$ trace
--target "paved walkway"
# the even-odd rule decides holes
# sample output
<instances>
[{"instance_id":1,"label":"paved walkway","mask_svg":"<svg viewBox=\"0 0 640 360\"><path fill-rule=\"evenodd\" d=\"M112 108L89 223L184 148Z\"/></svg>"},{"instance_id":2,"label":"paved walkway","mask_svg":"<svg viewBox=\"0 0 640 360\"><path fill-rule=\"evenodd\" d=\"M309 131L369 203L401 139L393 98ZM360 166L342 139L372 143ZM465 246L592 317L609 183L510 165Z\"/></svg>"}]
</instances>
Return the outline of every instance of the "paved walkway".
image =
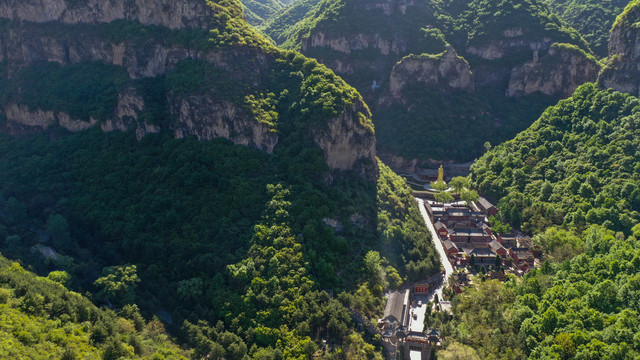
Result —
<instances>
[{"instance_id":1,"label":"paved walkway","mask_svg":"<svg viewBox=\"0 0 640 360\"><path fill-rule=\"evenodd\" d=\"M423 304L419 307L417 306L417 302L420 298L416 298L410 312L411 319L410 320L409 327L410 331L420 332L424 332L424 324L425 316L427 305L423 299ZM412 316L415 314L415 318Z\"/></svg>"},{"instance_id":2,"label":"paved walkway","mask_svg":"<svg viewBox=\"0 0 640 360\"><path fill-rule=\"evenodd\" d=\"M440 287L435 290L434 292L430 292L430 300L433 300L435 292L437 293L440 301L442 298L442 291L443 287L447 284L449 277L453 274L454 270L451 264L448 259L445 251L425 208L423 199L416 198L416 202L418 200L420 212L432 236L432 240L438 252L445 271L445 276L442 283Z\"/></svg>"}]
</instances>

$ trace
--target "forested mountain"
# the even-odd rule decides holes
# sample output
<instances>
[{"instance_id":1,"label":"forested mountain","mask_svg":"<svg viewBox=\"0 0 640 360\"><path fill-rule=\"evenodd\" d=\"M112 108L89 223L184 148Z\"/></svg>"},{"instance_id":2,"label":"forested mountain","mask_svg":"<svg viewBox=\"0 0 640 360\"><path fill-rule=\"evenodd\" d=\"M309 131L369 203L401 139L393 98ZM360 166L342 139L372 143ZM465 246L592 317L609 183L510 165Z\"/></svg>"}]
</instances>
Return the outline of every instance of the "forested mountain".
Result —
<instances>
[{"instance_id":1,"label":"forested mountain","mask_svg":"<svg viewBox=\"0 0 640 360\"><path fill-rule=\"evenodd\" d=\"M275 0L243 0L242 3L245 9L245 14L247 22L255 26L261 25L270 19L280 14L285 9L287 5L282 2Z\"/></svg>"},{"instance_id":2,"label":"forested mountain","mask_svg":"<svg viewBox=\"0 0 640 360\"><path fill-rule=\"evenodd\" d=\"M495 198L501 198L499 206L506 219L528 232L537 233L552 225L572 225L583 230L587 224L600 224L613 230L629 233L632 225L638 222L640 207L640 170L637 150L640 146L640 136L636 123L640 117L640 103L638 98L611 90L601 91L593 84L587 84L578 89L573 97L547 109L532 126L511 140L497 147L479 159L472 167L472 178L480 190Z\"/></svg>"},{"instance_id":3,"label":"forested mountain","mask_svg":"<svg viewBox=\"0 0 640 360\"><path fill-rule=\"evenodd\" d=\"M634 359L640 357L640 155L638 70L640 1L632 1L613 24L607 61L598 62L590 45L601 51L603 28L618 4L608 2L600 14L585 4L547 0L414 0L330 0L297 2L174 0L0 0L0 237L0 358L294 359L382 359L381 338L367 330L383 313L386 292L410 282L427 279L442 268L408 184L376 158L376 140L389 158L470 160L487 150L472 167L472 185L499 205L499 219L528 234L545 261L521 279L510 275L503 284L478 276L467 291L453 297L453 315L427 312L428 327L441 329L445 346L437 358L494 359ZM250 26L247 18L288 50L277 48ZM580 22L587 40L552 11L557 10L568 21ZM347 84L330 69L344 76L355 88Z\"/></svg>"},{"instance_id":4,"label":"forested mountain","mask_svg":"<svg viewBox=\"0 0 640 360\"><path fill-rule=\"evenodd\" d=\"M586 223L603 225L608 228L628 234L632 225L639 220L640 202L636 198L640 193L635 190L639 187L636 149L640 148L640 135L635 131L639 105L637 93L638 31L634 23L640 14L640 2L633 1L618 18L612 32L610 46L610 58L598 81L600 88L614 88L604 91L594 84L583 85L570 99L550 108L528 129L479 159L472 168L472 177L481 191L501 200L500 206L505 217L528 232L538 232L551 225L572 224L581 227ZM623 94L615 90L633 94Z\"/></svg>"},{"instance_id":5,"label":"forested mountain","mask_svg":"<svg viewBox=\"0 0 640 360\"><path fill-rule=\"evenodd\" d=\"M592 83L580 87L573 96L546 110L532 126L511 140L490 150L472 168L472 179L481 190L500 199L499 205L501 216L515 226L534 234L533 242L546 257L540 268L529 273L521 280L512 278L503 284L496 281L483 281L454 299L454 318L442 325L452 339L449 346L441 355L445 357L465 353L467 358L524 359L636 359L640 354L639 328L640 270L639 180L640 170L638 163L640 102L638 98L611 90L600 90Z\"/></svg>"},{"instance_id":6,"label":"forested mountain","mask_svg":"<svg viewBox=\"0 0 640 360\"><path fill-rule=\"evenodd\" d=\"M563 20L579 31L594 51L600 57L606 57L608 53L608 46L609 34L616 17L620 14L629 2L628 0L588 1L582 0L546 0L546 2L553 11Z\"/></svg>"},{"instance_id":7,"label":"forested mountain","mask_svg":"<svg viewBox=\"0 0 640 360\"><path fill-rule=\"evenodd\" d=\"M291 32L295 30L294 25L304 19L312 8L318 4L320 0L298 0L293 2L281 12L272 17L269 21L264 22L260 27L266 34L278 44L281 44L291 36Z\"/></svg>"},{"instance_id":8,"label":"forested mountain","mask_svg":"<svg viewBox=\"0 0 640 360\"><path fill-rule=\"evenodd\" d=\"M375 139L369 111L357 91L320 64L293 51L282 51L272 46L244 21L241 3L233 1L118 0L109 2L56 0L46 6L36 1L0 0L1 34L0 129L0 225L1 252L41 274L62 270L70 274L69 288L93 294L95 300L122 310L135 302L147 318L157 314L195 358L306 358L314 354L327 358L380 357L380 343L359 331L353 318L359 313L368 321L379 317L384 307L383 292L404 282L426 278L440 270L439 261L406 183L375 159ZM16 353L28 357L23 337L15 347ZM91 352L107 357L101 342ZM130 335L121 335L120 342L129 342ZM322 350L322 339L331 345Z\"/></svg>"},{"instance_id":9,"label":"forested mountain","mask_svg":"<svg viewBox=\"0 0 640 360\"><path fill-rule=\"evenodd\" d=\"M81 295L67 290L64 285L69 279L69 275L62 271L51 272L46 278L37 276L27 271L17 263L0 256L0 357L4 359L43 359L48 358L65 359L118 359L122 357L129 359L186 359L191 356L189 352L182 350L169 339L165 332L163 324L156 319L146 323L135 305L127 305L118 312L97 308L92 302Z\"/></svg>"},{"instance_id":10,"label":"forested mountain","mask_svg":"<svg viewBox=\"0 0 640 360\"><path fill-rule=\"evenodd\" d=\"M612 31L606 69L600 74L599 83L582 85L571 97L547 109L534 124L511 140L491 149L472 166L471 178L479 190L499 201L499 217L533 236L532 241L545 259L539 269L529 272L522 280L512 277L505 283L490 280L479 282L453 300L453 319L440 317L436 319L451 339L439 357L450 358L461 356L470 359L558 359L637 359L640 355L639 318L640 280L640 197L640 169L638 165L640 101L637 97L637 22L640 3L632 1L617 19Z\"/></svg>"},{"instance_id":11,"label":"forested mountain","mask_svg":"<svg viewBox=\"0 0 640 360\"><path fill-rule=\"evenodd\" d=\"M372 108L378 132L378 145L384 154L398 155L407 159L443 159L470 160L477 156L486 141L497 143L510 138L533 122L545 108L561 98L569 96L578 85L588 81L595 81L600 67L585 40L573 29L560 20L544 3L535 0L491 1L379 1L375 2L324 0L313 8L304 19L283 33L289 36L282 46L300 50L336 71L359 90Z\"/></svg>"}]
</instances>

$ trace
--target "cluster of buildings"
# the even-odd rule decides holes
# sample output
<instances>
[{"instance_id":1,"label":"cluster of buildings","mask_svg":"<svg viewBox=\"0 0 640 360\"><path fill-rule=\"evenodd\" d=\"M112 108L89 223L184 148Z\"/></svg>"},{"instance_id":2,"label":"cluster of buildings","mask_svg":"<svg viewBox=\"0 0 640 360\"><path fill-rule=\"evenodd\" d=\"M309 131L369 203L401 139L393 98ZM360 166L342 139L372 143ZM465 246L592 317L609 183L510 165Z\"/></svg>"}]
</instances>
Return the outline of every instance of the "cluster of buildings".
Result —
<instances>
[{"instance_id":1,"label":"cluster of buildings","mask_svg":"<svg viewBox=\"0 0 640 360\"><path fill-rule=\"evenodd\" d=\"M413 315L416 299L412 297L411 289L406 289L401 291L394 291L389 295L385 309L384 317L379 320L379 325L382 336L385 340L384 344L388 344L393 347L395 353L395 349L402 349L404 359L417 360L430 360L431 349L440 345L440 334L438 330L432 329L426 329L426 331L418 331L410 326L411 321L424 321L424 318ZM415 284L413 291L415 296L416 287L424 287L418 290L427 291L428 287L427 283ZM427 306L427 304L418 303L418 307Z\"/></svg>"},{"instance_id":2,"label":"cluster of buildings","mask_svg":"<svg viewBox=\"0 0 640 360\"><path fill-rule=\"evenodd\" d=\"M525 272L534 266L534 254L525 238L514 234L498 234L493 232L488 225L488 217L497 214L498 209L483 197L476 202L469 205L449 204L437 204L425 201L424 205L437 233L449 260L455 266L463 267L470 266L478 266L488 268L497 268L504 265L514 267Z\"/></svg>"}]
</instances>

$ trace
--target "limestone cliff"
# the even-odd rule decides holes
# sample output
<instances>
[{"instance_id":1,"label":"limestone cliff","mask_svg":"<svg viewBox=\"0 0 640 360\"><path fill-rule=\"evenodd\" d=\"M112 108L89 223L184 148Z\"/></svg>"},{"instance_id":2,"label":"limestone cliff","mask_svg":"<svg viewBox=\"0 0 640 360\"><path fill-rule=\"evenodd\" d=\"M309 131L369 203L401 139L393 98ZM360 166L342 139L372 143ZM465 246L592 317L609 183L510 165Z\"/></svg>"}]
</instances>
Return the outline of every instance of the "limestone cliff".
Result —
<instances>
[{"instance_id":1,"label":"limestone cliff","mask_svg":"<svg viewBox=\"0 0 640 360\"><path fill-rule=\"evenodd\" d=\"M385 83L394 64L407 54L427 52L419 51L422 34L420 28L433 21L435 16L434 5L429 2L422 2L410 0L388 0L358 1L329 0L321 2L307 14L307 21L300 22L290 32L291 36L283 46L300 50L303 54L315 58L344 77L350 84L356 86L370 104L376 99L363 89L370 86L373 80ZM418 21L421 25L415 26Z\"/></svg>"},{"instance_id":2,"label":"limestone cliff","mask_svg":"<svg viewBox=\"0 0 640 360\"><path fill-rule=\"evenodd\" d=\"M302 52L313 48L327 48L348 55L358 50L369 49L374 49L383 55L388 55L392 53L397 54L405 52L407 45L402 39L390 39L384 38L379 34L357 34L349 35L323 32L321 31L313 34L301 44Z\"/></svg>"},{"instance_id":3,"label":"limestone cliff","mask_svg":"<svg viewBox=\"0 0 640 360\"><path fill-rule=\"evenodd\" d=\"M323 151L328 164L333 168L342 170L353 169L359 169L361 176L370 176L377 171L376 162L372 160L376 157L375 148L375 139L368 130L359 124L364 113L370 116L369 110L362 101L357 101L338 117L329 120L326 127L321 127L314 131L313 137L315 142Z\"/></svg>"},{"instance_id":4,"label":"limestone cliff","mask_svg":"<svg viewBox=\"0 0 640 360\"><path fill-rule=\"evenodd\" d=\"M384 37L379 34L366 34L360 33L352 34L318 31L312 33L309 38L304 40L301 45L301 51L312 56L318 54L324 64L337 73L343 75L351 75L355 72L369 71L374 74L380 72L396 59L407 51L407 42L401 38L395 37ZM336 54L327 56L331 52Z\"/></svg>"},{"instance_id":5,"label":"limestone cliff","mask_svg":"<svg viewBox=\"0 0 640 360\"><path fill-rule=\"evenodd\" d=\"M144 0L85 0L81 1L73 0L2 0L0 4L0 17L8 19L41 23L54 21L67 24L92 23L107 23L122 19L138 21L146 25L160 25L173 29L196 28L208 28L213 12L211 8L207 6L205 1Z\"/></svg>"},{"instance_id":6,"label":"limestone cliff","mask_svg":"<svg viewBox=\"0 0 640 360\"><path fill-rule=\"evenodd\" d=\"M501 84L511 83L514 72L517 77L516 82L523 77L528 77L535 82L540 78L540 66L535 66L540 58L545 63L557 62L555 68L556 75L564 79L572 76L559 73L563 71L571 73L575 73L583 69L578 68L581 64L589 62L585 51L581 52L584 56L580 59L580 47L572 42L571 46L576 47L577 51L571 58L561 55L556 51L546 56L551 50L553 44L566 41L565 34L542 33L537 29L526 27L509 27L492 36L486 35L475 38L466 46L464 53L467 59L477 58L482 60L476 62L472 65L477 85L505 86ZM555 85L548 84L552 89L545 89L545 94L554 96L572 92L575 88L570 91L555 88ZM532 85L533 88L542 87L549 82L549 78L539 80L544 85ZM520 95L527 95L532 92L516 91ZM514 94L512 90L506 89L507 96Z\"/></svg>"},{"instance_id":7,"label":"limestone cliff","mask_svg":"<svg viewBox=\"0 0 640 360\"><path fill-rule=\"evenodd\" d=\"M289 86L304 86L303 78L274 80L274 67L287 63L289 54L281 53L252 31L242 19L232 15L235 11L204 0L175 1L161 0L120 0L75 2L59 0L48 1L40 0L16 1L0 1L0 18L6 30L0 34L0 82L9 96L0 104L5 120L1 125L4 131L14 134L42 131L53 126L77 132L98 125L103 131L134 130L139 138L151 132L169 131L179 138L194 136L203 141L223 136L237 144L249 146L271 153L284 135L289 137L290 125L280 129L278 123L261 120L250 108L257 105L247 102L247 95L279 93L281 81L289 81ZM370 124L369 113L356 91L347 91L344 96L348 98L337 116L329 116L318 123L304 120L303 109L289 109L273 96L268 112L288 111L288 117L296 117L297 125L309 128L294 134L304 134L321 148L330 167L339 170L352 170L370 179L376 175L375 142L371 127L361 121L363 115ZM117 82L112 100L103 100L111 108L105 116L80 116L58 104L54 99L65 99L65 93L74 89L47 89L52 84L42 84L42 95L38 90L28 94L20 86L20 77L45 64L58 63L58 68L81 67L85 64L97 63L123 70L125 79ZM301 71L302 63L291 64L283 76ZM304 103L314 103L321 93L305 93ZM348 86L338 78L335 89ZM286 99L295 105L302 99ZM153 79L151 85L146 84L145 79ZM203 29L217 29L210 34Z\"/></svg>"},{"instance_id":8,"label":"limestone cliff","mask_svg":"<svg viewBox=\"0 0 640 360\"><path fill-rule=\"evenodd\" d=\"M611 32L609 43L609 56L605 68L599 78L599 83L602 88L612 88L618 91L632 94L636 96L640 96L640 2L634 0L618 18Z\"/></svg>"},{"instance_id":9,"label":"limestone cliff","mask_svg":"<svg viewBox=\"0 0 640 360\"><path fill-rule=\"evenodd\" d=\"M597 79L600 66L596 60L578 49L567 44L555 44L541 59L535 53L534 60L523 65L513 68L506 93L507 96L523 96L535 93L540 93L551 96L570 97L577 87L586 82L592 82Z\"/></svg>"},{"instance_id":10,"label":"limestone cliff","mask_svg":"<svg viewBox=\"0 0 640 360\"><path fill-rule=\"evenodd\" d=\"M390 76L390 90L395 98L400 98L404 89L409 85L416 85L446 92L454 90L461 90L470 92L474 91L473 77L469 65L463 58L459 57L453 48L449 47L443 54L435 55L421 54L423 55L410 55L404 58L394 66Z\"/></svg>"},{"instance_id":11,"label":"limestone cliff","mask_svg":"<svg viewBox=\"0 0 640 360\"><path fill-rule=\"evenodd\" d=\"M218 101L210 96L194 95L185 98L175 100L171 105L171 113L176 115L177 119L172 129L176 138L184 138L190 136L195 136L201 140L210 140L214 138L223 137L231 140L236 144L254 147L267 152L272 153L278 141L278 134L263 123L257 123L230 101Z\"/></svg>"}]
</instances>

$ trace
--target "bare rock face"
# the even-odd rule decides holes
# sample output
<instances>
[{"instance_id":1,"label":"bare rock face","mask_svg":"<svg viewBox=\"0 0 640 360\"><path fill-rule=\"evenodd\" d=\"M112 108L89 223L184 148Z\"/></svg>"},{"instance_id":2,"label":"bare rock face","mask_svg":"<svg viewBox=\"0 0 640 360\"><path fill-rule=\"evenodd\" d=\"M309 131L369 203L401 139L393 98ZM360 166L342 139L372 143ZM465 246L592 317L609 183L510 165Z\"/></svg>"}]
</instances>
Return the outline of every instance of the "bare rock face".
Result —
<instances>
[{"instance_id":1,"label":"bare rock face","mask_svg":"<svg viewBox=\"0 0 640 360\"><path fill-rule=\"evenodd\" d=\"M104 37L81 33L71 36L66 36L50 32L51 24L37 24L30 23L19 25L0 35L0 61L6 61L10 75L22 68L38 62L56 62L62 65L67 65L95 61L99 61L109 64L125 67L130 77L134 79L160 75L169 71L179 62L187 58L200 59L206 59L211 56L204 52L173 45L166 46L159 41L150 40L142 45L126 42L114 44ZM68 31L74 31L73 26L65 26Z\"/></svg>"},{"instance_id":2,"label":"bare rock face","mask_svg":"<svg viewBox=\"0 0 640 360\"><path fill-rule=\"evenodd\" d=\"M503 38L496 39L480 44L470 46L466 49L469 54L476 55L486 60L496 60L501 59L513 52L523 49L530 49L530 51L543 50L548 49L553 42L551 38L545 38L534 41L526 38L521 28L516 28L503 31Z\"/></svg>"},{"instance_id":3,"label":"bare rock face","mask_svg":"<svg viewBox=\"0 0 640 360\"><path fill-rule=\"evenodd\" d=\"M542 36L531 28L516 27L506 29L494 36L485 36L475 40L465 49L465 57L475 56L483 60L475 64L473 69L476 85L479 86L490 85L504 87L509 81L514 67L521 67L526 59L535 59L537 55L546 53L557 40L547 36Z\"/></svg>"},{"instance_id":4,"label":"bare rock face","mask_svg":"<svg viewBox=\"0 0 640 360\"><path fill-rule=\"evenodd\" d=\"M363 102L359 100L349 107L339 116L328 121L326 127L321 127L315 130L312 135L314 141L323 151L328 165L334 169L345 170L355 170L362 176L367 178L374 179L377 175L377 166L374 134L366 127L361 125L359 117L366 113L369 118L371 116L369 110Z\"/></svg>"},{"instance_id":5,"label":"bare rock face","mask_svg":"<svg viewBox=\"0 0 640 360\"><path fill-rule=\"evenodd\" d=\"M195 136L201 140L209 140L220 137L227 138L236 144L254 147L272 154L274 148L278 141L278 134L266 125L257 122L248 116L235 105L228 101L218 101L208 96L195 95L175 100L171 107L171 113L177 117L172 129L176 138L184 138L190 136Z\"/></svg>"},{"instance_id":6,"label":"bare rock face","mask_svg":"<svg viewBox=\"0 0 640 360\"><path fill-rule=\"evenodd\" d=\"M472 74L469 65L463 58L459 57L453 48L449 47L444 53L436 56L425 54L416 56L412 55L403 58L393 69L390 76L390 90L395 98L400 98L402 91L410 84L419 84L422 86L437 89L445 92L455 90L461 90L470 92L474 92L474 83Z\"/></svg>"},{"instance_id":7,"label":"bare rock face","mask_svg":"<svg viewBox=\"0 0 640 360\"><path fill-rule=\"evenodd\" d=\"M52 126L58 126L73 132L86 130L98 124L105 133L116 130L123 131L135 127L138 139L148 133L156 133L160 131L159 127L138 121L138 116L144 109L145 105L143 100L132 87L119 92L117 107L114 116L101 122L92 117L87 120L76 119L64 112L45 111L40 109L31 109L27 105L12 103L4 106L3 110L7 121L6 130L9 134L18 135L26 132L43 131Z\"/></svg>"},{"instance_id":8,"label":"bare rock face","mask_svg":"<svg viewBox=\"0 0 640 360\"><path fill-rule=\"evenodd\" d=\"M0 17L15 20L29 21L40 23L54 21L67 24L90 23L107 23L116 20L136 20L145 25L160 25L173 29L196 28L207 28L213 12L207 5L205 1L146 0L9 0L0 2Z\"/></svg>"},{"instance_id":9,"label":"bare rock face","mask_svg":"<svg viewBox=\"0 0 640 360\"><path fill-rule=\"evenodd\" d=\"M352 36L347 36L340 34L330 34L323 32L316 32L306 41L302 45L303 52L310 48L319 47L325 47L346 54L351 54L353 51L365 49L377 49L383 55L388 55L392 53L398 54L406 51L406 44L400 39L393 39L391 40L383 38L380 34L356 34Z\"/></svg>"},{"instance_id":10,"label":"bare rock face","mask_svg":"<svg viewBox=\"0 0 640 360\"><path fill-rule=\"evenodd\" d=\"M622 92L629 93L635 96L640 96L640 4L635 3L628 6L623 13L616 21L612 30L609 42L609 57L606 65L599 78L599 85L603 88L610 88Z\"/></svg>"},{"instance_id":11,"label":"bare rock face","mask_svg":"<svg viewBox=\"0 0 640 360\"><path fill-rule=\"evenodd\" d=\"M404 15L406 14L408 8L415 5L415 1L411 0L380 0L376 1L368 1L361 6L362 10L368 11L375 9L382 10L384 14L388 16L397 13Z\"/></svg>"},{"instance_id":12,"label":"bare rock face","mask_svg":"<svg viewBox=\"0 0 640 360\"><path fill-rule=\"evenodd\" d=\"M535 93L540 93L551 96L559 96L566 97L571 96L577 87L584 83L596 81L600 70L600 66L595 59L576 49L568 46L558 45L553 47L541 59L534 55L534 60L521 66L515 67L512 71L507 90L505 96L523 96Z\"/></svg>"}]
</instances>

